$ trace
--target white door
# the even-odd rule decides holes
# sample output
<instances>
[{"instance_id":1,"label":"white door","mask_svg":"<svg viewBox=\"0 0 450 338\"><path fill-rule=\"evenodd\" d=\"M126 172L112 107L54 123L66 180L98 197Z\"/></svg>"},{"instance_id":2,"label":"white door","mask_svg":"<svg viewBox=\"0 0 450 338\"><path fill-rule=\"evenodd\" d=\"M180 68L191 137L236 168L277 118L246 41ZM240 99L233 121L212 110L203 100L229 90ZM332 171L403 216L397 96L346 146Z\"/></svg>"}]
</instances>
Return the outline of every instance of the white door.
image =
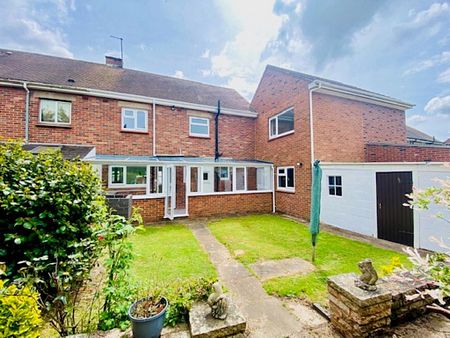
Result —
<instances>
[{"instance_id":1,"label":"white door","mask_svg":"<svg viewBox=\"0 0 450 338\"><path fill-rule=\"evenodd\" d=\"M202 168L202 182L203 192L206 193L214 192L214 169L215 168L206 166Z\"/></svg>"},{"instance_id":2,"label":"white door","mask_svg":"<svg viewBox=\"0 0 450 338\"><path fill-rule=\"evenodd\" d=\"M165 188L165 218L169 218L170 220L174 220L175 198L175 166L164 166Z\"/></svg>"}]
</instances>

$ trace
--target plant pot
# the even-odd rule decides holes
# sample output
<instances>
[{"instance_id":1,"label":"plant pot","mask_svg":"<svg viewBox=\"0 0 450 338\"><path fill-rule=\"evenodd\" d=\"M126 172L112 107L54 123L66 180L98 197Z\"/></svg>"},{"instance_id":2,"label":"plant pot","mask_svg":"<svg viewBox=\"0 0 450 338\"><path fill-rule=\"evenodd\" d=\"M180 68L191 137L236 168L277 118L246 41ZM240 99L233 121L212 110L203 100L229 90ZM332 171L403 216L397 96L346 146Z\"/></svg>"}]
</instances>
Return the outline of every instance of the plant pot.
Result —
<instances>
[{"instance_id":1,"label":"plant pot","mask_svg":"<svg viewBox=\"0 0 450 338\"><path fill-rule=\"evenodd\" d=\"M128 315L132 324L133 338L156 338L160 337L168 305L167 298L161 297L161 302L165 304L164 308L161 312L154 316L146 318L135 318L132 314L137 304L141 302L146 301L152 297L149 297L138 300L130 306L128 311Z\"/></svg>"}]
</instances>

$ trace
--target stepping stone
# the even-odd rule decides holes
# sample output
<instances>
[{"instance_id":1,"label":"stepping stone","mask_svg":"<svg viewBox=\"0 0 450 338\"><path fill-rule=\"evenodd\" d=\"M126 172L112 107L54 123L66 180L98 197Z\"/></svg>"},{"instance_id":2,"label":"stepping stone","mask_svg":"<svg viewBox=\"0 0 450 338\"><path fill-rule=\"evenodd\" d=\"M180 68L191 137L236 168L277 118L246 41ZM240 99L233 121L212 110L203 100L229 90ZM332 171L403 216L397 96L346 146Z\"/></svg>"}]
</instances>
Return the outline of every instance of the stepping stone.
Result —
<instances>
[{"instance_id":1,"label":"stepping stone","mask_svg":"<svg viewBox=\"0 0 450 338\"><path fill-rule=\"evenodd\" d=\"M244 333L246 329L246 320L237 307L229 297L229 304L228 315L225 320L216 319L211 316L211 309L207 303L195 303L192 307L189 313L189 320L192 338L216 338L223 337L238 336Z\"/></svg>"},{"instance_id":2,"label":"stepping stone","mask_svg":"<svg viewBox=\"0 0 450 338\"><path fill-rule=\"evenodd\" d=\"M251 270L263 281L274 278L278 277L307 274L315 270L315 268L313 264L305 260L296 257L292 258L277 260L271 260L259 262L250 265Z\"/></svg>"}]
</instances>

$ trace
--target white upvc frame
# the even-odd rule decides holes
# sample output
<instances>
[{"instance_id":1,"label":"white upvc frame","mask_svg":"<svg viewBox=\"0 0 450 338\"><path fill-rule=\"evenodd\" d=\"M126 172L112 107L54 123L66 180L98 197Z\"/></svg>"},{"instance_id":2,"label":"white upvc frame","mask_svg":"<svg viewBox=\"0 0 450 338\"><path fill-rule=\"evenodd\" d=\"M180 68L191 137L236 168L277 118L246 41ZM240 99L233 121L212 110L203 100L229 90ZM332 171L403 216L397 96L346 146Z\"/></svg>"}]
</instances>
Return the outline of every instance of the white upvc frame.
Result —
<instances>
[{"instance_id":1,"label":"white upvc frame","mask_svg":"<svg viewBox=\"0 0 450 338\"><path fill-rule=\"evenodd\" d=\"M328 195L334 197L338 198L342 198L343 194L342 176L343 175L327 175L327 179ZM336 192L336 188L339 187L341 188L341 195L337 195ZM339 177L341 178L341 184L339 185L336 184L336 178ZM330 185L329 180L330 177L334 177L334 184ZM329 190L332 186L335 190L335 194L330 194Z\"/></svg>"},{"instance_id":2,"label":"white upvc frame","mask_svg":"<svg viewBox=\"0 0 450 338\"><path fill-rule=\"evenodd\" d=\"M284 136L291 134L295 132L295 118L294 121L294 127L292 130L279 134L278 131L278 117L291 110L293 111L294 117L295 115L294 107L289 107L281 112L269 118L268 123L268 130L269 140L275 139ZM275 126L276 134L274 135L271 134L271 121L275 120Z\"/></svg>"},{"instance_id":3,"label":"white upvc frame","mask_svg":"<svg viewBox=\"0 0 450 338\"><path fill-rule=\"evenodd\" d=\"M230 166L222 166L218 167L219 169L219 176L220 180L229 180L230 176ZM227 175L223 177L222 176L222 168L225 168L226 170Z\"/></svg>"},{"instance_id":4,"label":"white upvc frame","mask_svg":"<svg viewBox=\"0 0 450 338\"><path fill-rule=\"evenodd\" d=\"M279 166L281 167L277 167L277 175L276 179L277 187L277 191L288 192L295 192L295 167L293 166ZM287 186L288 178L287 171L288 169L292 169L293 171L293 187L289 187ZM280 187L279 184L279 177L282 176L286 177L286 187ZM280 169L284 169L284 173L282 174L280 174Z\"/></svg>"},{"instance_id":5,"label":"white upvc frame","mask_svg":"<svg viewBox=\"0 0 450 338\"><path fill-rule=\"evenodd\" d=\"M146 188L146 191L148 191L147 185L149 184L148 180L149 176L148 177L149 171L149 166L145 165L109 165L108 170L108 188ZM126 183L127 171L127 167L146 167L146 172L147 176L146 179L146 183L142 184L128 184ZM123 168L123 183L112 183L112 169L115 168Z\"/></svg>"},{"instance_id":6,"label":"white upvc frame","mask_svg":"<svg viewBox=\"0 0 450 338\"><path fill-rule=\"evenodd\" d=\"M199 137L208 138L210 137L210 120L209 118L193 116L189 116L189 136ZM204 126L206 125L208 129L208 132L206 136L206 134L196 133L191 132L191 126L193 125L200 126ZM207 123L205 124L194 122L193 123L193 119L198 119L206 121Z\"/></svg>"},{"instance_id":7,"label":"white upvc frame","mask_svg":"<svg viewBox=\"0 0 450 338\"><path fill-rule=\"evenodd\" d=\"M43 98L42 97L39 101L39 123L43 124L60 125L66 126L71 125L72 106L72 102L70 101L58 100ZM54 121L43 121L42 119L42 115L41 111L42 107L42 103L45 101L50 102L54 102L56 108L55 113L55 117ZM58 122L58 104L61 103L69 104L70 109L69 110L69 122Z\"/></svg>"},{"instance_id":8,"label":"white upvc frame","mask_svg":"<svg viewBox=\"0 0 450 338\"><path fill-rule=\"evenodd\" d=\"M233 184L232 184L234 193L235 192L239 192L239 193L248 191L247 190L247 167L243 166L234 166L233 169ZM238 190L236 185L237 173L236 175L237 169L244 169L244 188Z\"/></svg>"},{"instance_id":9,"label":"white upvc frame","mask_svg":"<svg viewBox=\"0 0 450 338\"><path fill-rule=\"evenodd\" d=\"M148 111L144 109L140 109L123 107L121 111L121 130L124 131L144 132L148 132ZM135 128L124 128L125 111L129 111L133 112L133 116L135 123L134 122ZM145 116L145 128L137 128L137 113L139 112L144 112Z\"/></svg>"}]
</instances>

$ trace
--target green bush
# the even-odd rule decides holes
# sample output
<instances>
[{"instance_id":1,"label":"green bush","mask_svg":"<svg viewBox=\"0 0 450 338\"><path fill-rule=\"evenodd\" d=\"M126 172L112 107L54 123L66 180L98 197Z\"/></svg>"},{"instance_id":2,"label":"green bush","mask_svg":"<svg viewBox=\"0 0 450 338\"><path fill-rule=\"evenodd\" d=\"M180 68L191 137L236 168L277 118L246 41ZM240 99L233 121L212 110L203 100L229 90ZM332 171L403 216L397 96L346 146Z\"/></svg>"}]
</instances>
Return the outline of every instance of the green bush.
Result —
<instances>
[{"instance_id":1,"label":"green bush","mask_svg":"<svg viewBox=\"0 0 450 338\"><path fill-rule=\"evenodd\" d=\"M19 143L7 143L0 146L0 244L0 260L7 263L7 278L12 281L24 280L31 281L39 293L43 313L61 336L77 332L78 322L74 313L80 287L87 278L103 247L103 242L99 240L99 235L109 224L110 214L103 195L100 179L89 164L78 160L69 161L63 160L61 152L48 152L35 155L23 150Z\"/></svg>"},{"instance_id":2,"label":"green bush","mask_svg":"<svg viewBox=\"0 0 450 338\"><path fill-rule=\"evenodd\" d=\"M21 337L32 338L39 337L40 328L42 323L38 306L38 296L37 292L33 291L28 287L19 287L13 284L7 286L4 280L0 280L0 337L13 337L17 338Z\"/></svg>"}]
</instances>

